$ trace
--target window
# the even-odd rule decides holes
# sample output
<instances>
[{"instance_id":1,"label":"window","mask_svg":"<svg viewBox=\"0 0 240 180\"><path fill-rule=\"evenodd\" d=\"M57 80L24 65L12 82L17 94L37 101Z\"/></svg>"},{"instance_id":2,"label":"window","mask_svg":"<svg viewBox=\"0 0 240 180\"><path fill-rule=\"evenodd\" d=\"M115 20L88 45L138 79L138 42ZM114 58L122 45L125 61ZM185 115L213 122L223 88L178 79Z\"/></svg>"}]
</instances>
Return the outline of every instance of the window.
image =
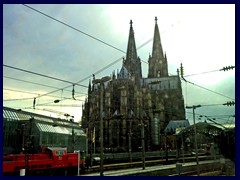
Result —
<instances>
[{"instance_id":1,"label":"window","mask_svg":"<svg viewBox=\"0 0 240 180\"><path fill-rule=\"evenodd\" d=\"M56 155L64 155L64 151L62 150L57 150L56 153Z\"/></svg>"}]
</instances>

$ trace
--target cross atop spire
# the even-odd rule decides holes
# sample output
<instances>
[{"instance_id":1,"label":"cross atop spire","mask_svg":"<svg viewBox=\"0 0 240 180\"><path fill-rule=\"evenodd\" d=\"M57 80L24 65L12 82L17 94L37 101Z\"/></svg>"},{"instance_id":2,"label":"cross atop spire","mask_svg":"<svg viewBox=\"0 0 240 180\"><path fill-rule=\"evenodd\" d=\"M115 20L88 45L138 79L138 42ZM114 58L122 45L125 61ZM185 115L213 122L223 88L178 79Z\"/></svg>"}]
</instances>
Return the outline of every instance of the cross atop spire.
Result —
<instances>
[{"instance_id":1,"label":"cross atop spire","mask_svg":"<svg viewBox=\"0 0 240 180\"><path fill-rule=\"evenodd\" d=\"M156 16L155 18L155 22L157 25L157 20L158 20Z\"/></svg>"},{"instance_id":2,"label":"cross atop spire","mask_svg":"<svg viewBox=\"0 0 240 180\"><path fill-rule=\"evenodd\" d=\"M130 27L131 25L131 28L133 23L131 19L130 21Z\"/></svg>"}]
</instances>

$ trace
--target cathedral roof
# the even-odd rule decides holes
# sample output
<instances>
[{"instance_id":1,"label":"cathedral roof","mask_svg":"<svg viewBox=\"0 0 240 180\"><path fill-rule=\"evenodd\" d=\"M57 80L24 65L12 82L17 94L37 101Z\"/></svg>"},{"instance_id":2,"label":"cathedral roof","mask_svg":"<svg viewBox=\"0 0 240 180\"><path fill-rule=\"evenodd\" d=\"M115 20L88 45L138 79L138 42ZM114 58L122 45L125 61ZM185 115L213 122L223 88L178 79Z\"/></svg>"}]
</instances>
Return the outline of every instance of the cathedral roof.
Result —
<instances>
[{"instance_id":1,"label":"cathedral roof","mask_svg":"<svg viewBox=\"0 0 240 180\"><path fill-rule=\"evenodd\" d=\"M140 81L141 86L147 86L152 90L159 90L174 89L178 89L179 82L179 78L176 74L175 76L162 77L152 78L142 78Z\"/></svg>"}]
</instances>

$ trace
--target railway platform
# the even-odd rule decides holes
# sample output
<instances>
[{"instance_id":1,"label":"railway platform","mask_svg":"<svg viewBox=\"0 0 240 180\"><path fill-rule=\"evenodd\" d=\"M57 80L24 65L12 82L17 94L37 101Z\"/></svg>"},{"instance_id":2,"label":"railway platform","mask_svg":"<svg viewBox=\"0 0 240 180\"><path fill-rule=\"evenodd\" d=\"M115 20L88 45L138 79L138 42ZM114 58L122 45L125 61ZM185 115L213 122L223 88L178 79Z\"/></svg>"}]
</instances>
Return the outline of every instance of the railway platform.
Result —
<instances>
[{"instance_id":1,"label":"railway platform","mask_svg":"<svg viewBox=\"0 0 240 180\"><path fill-rule=\"evenodd\" d=\"M164 165L146 166L144 170L143 171L142 167L132 168L117 170L111 170L103 172L104 176L172 176L176 175L187 176L193 176L197 174L196 171L196 162L187 162L185 163L180 163L181 165L181 172L178 171L176 167L176 163L174 164ZM213 171L217 171L220 173L225 167L229 160L228 159L224 159L220 158L222 159L210 160L200 161L199 164L199 170L200 174L204 174L204 173ZM96 173L83 174L80 176L100 176L100 172L94 172ZM233 175L235 174L230 174Z\"/></svg>"}]
</instances>

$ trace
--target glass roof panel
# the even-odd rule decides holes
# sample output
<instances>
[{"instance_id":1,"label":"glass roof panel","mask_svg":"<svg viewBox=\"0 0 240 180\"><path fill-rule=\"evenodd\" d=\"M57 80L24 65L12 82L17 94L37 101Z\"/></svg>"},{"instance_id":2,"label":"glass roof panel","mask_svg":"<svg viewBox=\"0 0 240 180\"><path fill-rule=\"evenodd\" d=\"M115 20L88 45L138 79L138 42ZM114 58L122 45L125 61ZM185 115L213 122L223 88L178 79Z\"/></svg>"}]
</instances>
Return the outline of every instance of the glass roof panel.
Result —
<instances>
[{"instance_id":1,"label":"glass roof panel","mask_svg":"<svg viewBox=\"0 0 240 180\"><path fill-rule=\"evenodd\" d=\"M17 113L18 118L21 120L27 120L31 118L31 117L32 116L21 113Z\"/></svg>"},{"instance_id":2,"label":"glass roof panel","mask_svg":"<svg viewBox=\"0 0 240 180\"><path fill-rule=\"evenodd\" d=\"M18 115L17 117L16 112L9 111L7 110L3 110L3 114L4 118L11 120L19 120Z\"/></svg>"},{"instance_id":3,"label":"glass roof panel","mask_svg":"<svg viewBox=\"0 0 240 180\"><path fill-rule=\"evenodd\" d=\"M55 127L49 124L36 123L37 126L40 131L43 132L55 133L62 134L71 135L72 133L72 128L70 128L58 126ZM74 133L76 133L76 135L80 135L83 136L85 135L83 131L84 130L74 129Z\"/></svg>"}]
</instances>

